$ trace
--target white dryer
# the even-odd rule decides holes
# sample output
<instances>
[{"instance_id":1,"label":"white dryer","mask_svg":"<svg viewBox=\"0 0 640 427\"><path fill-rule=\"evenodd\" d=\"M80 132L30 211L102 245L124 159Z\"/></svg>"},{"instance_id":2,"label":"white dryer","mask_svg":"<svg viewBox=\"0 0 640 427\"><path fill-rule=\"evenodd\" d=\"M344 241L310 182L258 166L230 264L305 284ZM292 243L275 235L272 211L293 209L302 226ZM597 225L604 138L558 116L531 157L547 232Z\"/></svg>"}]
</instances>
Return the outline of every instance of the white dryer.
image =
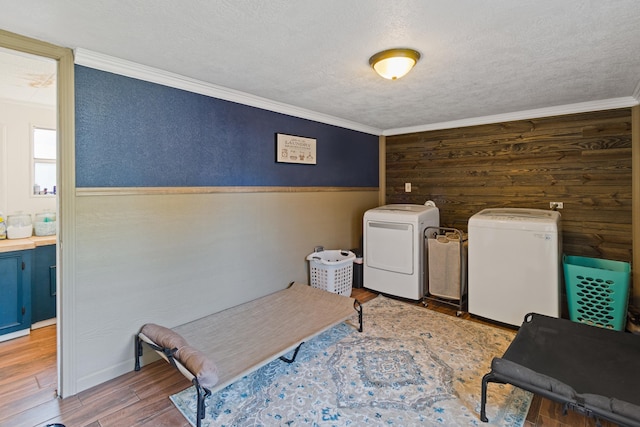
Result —
<instances>
[{"instance_id":1,"label":"white dryer","mask_svg":"<svg viewBox=\"0 0 640 427\"><path fill-rule=\"evenodd\" d=\"M424 230L428 227L439 227L439 209L427 201L428 205L404 204L394 204L386 205L369 210L365 212L363 222L363 252L364 257L363 274L363 287L387 294L414 300L420 300L425 294L424 265Z\"/></svg>"}]
</instances>

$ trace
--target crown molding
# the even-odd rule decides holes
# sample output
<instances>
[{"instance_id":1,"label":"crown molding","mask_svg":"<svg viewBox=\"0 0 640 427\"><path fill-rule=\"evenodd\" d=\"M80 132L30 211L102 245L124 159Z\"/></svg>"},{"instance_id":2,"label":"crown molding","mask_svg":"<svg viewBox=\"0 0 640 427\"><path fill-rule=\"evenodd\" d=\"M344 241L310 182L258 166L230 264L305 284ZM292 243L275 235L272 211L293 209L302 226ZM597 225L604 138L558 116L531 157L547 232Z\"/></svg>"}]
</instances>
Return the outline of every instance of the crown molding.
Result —
<instances>
[{"instance_id":1,"label":"crown molding","mask_svg":"<svg viewBox=\"0 0 640 427\"><path fill-rule=\"evenodd\" d=\"M631 96L520 111L495 115L470 118L415 126L383 130L347 120L259 97L243 92L204 82L166 71L84 49L78 48L74 50L76 64L133 78L237 103L292 116L378 136L387 136L496 123L586 112L630 107L640 104L640 80Z\"/></svg>"},{"instance_id":2,"label":"crown molding","mask_svg":"<svg viewBox=\"0 0 640 427\"><path fill-rule=\"evenodd\" d=\"M220 99L279 113L378 136L383 130L346 120L260 97L243 92L208 83L159 69L91 51L83 48L76 48L74 51L76 64L129 77Z\"/></svg>"},{"instance_id":3,"label":"crown molding","mask_svg":"<svg viewBox=\"0 0 640 427\"><path fill-rule=\"evenodd\" d=\"M383 131L383 136L390 136L420 132L447 129L505 122L579 113L630 107L637 105L640 103L636 97L629 96L609 99L542 108L502 114L464 119L418 126L390 129Z\"/></svg>"}]
</instances>

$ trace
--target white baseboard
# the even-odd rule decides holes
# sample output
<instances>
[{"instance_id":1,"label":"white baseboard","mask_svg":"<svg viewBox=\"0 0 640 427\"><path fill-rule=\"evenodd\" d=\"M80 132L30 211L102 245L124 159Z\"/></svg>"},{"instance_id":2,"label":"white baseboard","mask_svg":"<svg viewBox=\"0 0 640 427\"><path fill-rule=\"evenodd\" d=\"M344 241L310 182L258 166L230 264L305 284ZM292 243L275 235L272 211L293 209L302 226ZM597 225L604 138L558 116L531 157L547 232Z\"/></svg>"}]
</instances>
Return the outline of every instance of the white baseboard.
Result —
<instances>
[{"instance_id":1,"label":"white baseboard","mask_svg":"<svg viewBox=\"0 0 640 427\"><path fill-rule=\"evenodd\" d=\"M0 342L6 341L20 337L29 335L31 330L27 328L22 330L11 333L0 335Z\"/></svg>"},{"instance_id":2,"label":"white baseboard","mask_svg":"<svg viewBox=\"0 0 640 427\"><path fill-rule=\"evenodd\" d=\"M37 322L31 325L31 330L37 329L49 326L54 325L57 323L57 318L50 318L52 319L48 319L38 322Z\"/></svg>"},{"instance_id":3,"label":"white baseboard","mask_svg":"<svg viewBox=\"0 0 640 427\"><path fill-rule=\"evenodd\" d=\"M134 361L132 357L131 359L124 361L86 376L79 378L76 387L77 391L80 392L125 374L134 370Z\"/></svg>"}]
</instances>

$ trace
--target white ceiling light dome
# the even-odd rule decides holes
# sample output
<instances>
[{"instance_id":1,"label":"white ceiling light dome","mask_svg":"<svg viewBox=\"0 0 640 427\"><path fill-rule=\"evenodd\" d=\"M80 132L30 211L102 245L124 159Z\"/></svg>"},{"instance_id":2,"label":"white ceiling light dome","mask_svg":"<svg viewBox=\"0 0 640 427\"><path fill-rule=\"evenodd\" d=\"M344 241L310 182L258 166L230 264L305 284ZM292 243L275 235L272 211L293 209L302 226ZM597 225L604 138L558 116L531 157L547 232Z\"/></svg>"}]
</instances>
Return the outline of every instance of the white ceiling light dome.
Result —
<instances>
[{"instance_id":1,"label":"white ceiling light dome","mask_svg":"<svg viewBox=\"0 0 640 427\"><path fill-rule=\"evenodd\" d=\"M415 65L421 57L420 53L415 50L407 48L393 48L375 54L369 59L369 63L376 72L382 77L386 79L393 80L399 79L408 73Z\"/></svg>"}]
</instances>

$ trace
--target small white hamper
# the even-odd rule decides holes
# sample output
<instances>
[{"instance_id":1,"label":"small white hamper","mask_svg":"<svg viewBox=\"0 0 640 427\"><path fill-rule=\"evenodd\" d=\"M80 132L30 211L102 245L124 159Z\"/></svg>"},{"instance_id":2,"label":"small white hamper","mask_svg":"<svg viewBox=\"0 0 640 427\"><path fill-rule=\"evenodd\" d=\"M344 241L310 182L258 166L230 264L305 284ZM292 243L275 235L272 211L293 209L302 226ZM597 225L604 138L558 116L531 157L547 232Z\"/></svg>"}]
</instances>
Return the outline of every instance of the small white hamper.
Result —
<instances>
[{"instance_id":1,"label":"small white hamper","mask_svg":"<svg viewBox=\"0 0 640 427\"><path fill-rule=\"evenodd\" d=\"M346 296L350 296L352 289L352 280L353 262L356 257L354 253L350 251L338 250L323 250L325 251L315 252L307 256L310 267L310 277L311 287L318 288L331 292Z\"/></svg>"}]
</instances>

